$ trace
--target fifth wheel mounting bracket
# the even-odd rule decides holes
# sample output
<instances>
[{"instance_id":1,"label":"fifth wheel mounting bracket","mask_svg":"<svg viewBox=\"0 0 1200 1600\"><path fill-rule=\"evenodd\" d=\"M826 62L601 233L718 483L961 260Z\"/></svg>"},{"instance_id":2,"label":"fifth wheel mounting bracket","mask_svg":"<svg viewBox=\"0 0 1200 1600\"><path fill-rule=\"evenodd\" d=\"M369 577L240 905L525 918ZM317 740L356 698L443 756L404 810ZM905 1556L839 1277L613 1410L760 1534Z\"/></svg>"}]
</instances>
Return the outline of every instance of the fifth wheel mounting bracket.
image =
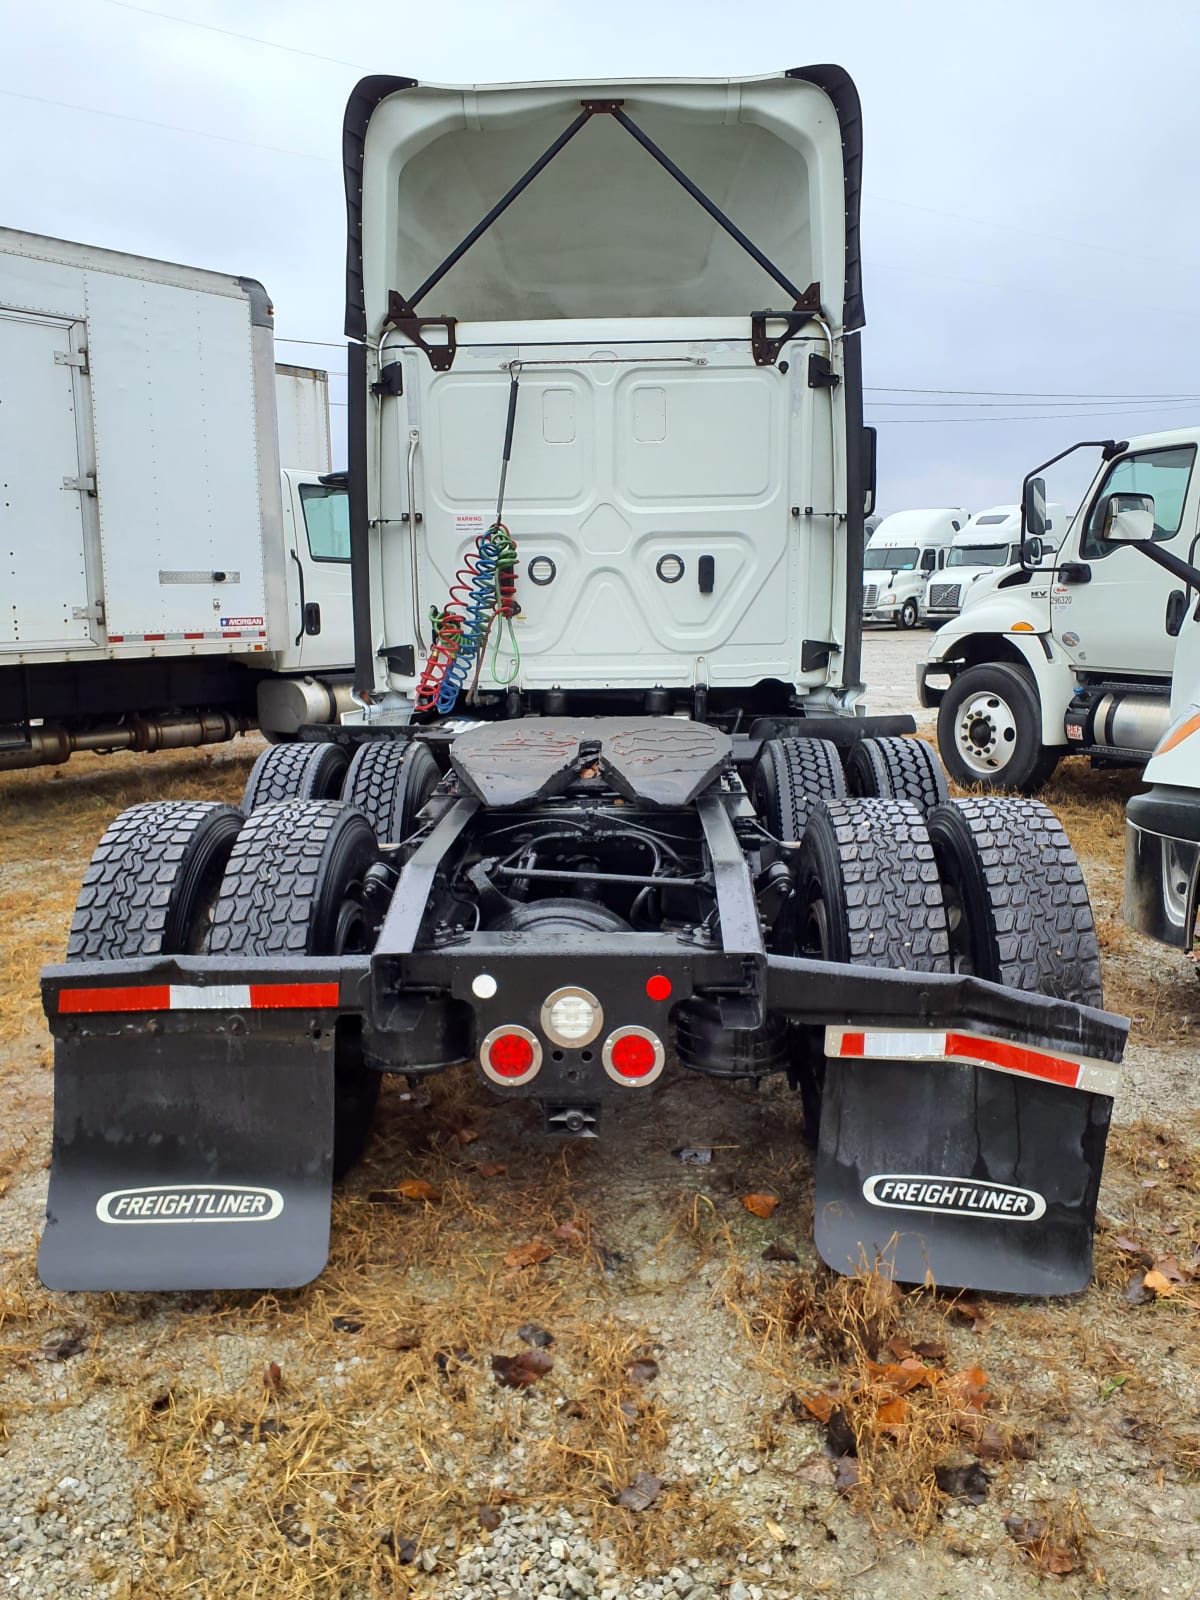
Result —
<instances>
[{"instance_id":1,"label":"fifth wheel mounting bracket","mask_svg":"<svg viewBox=\"0 0 1200 1600\"><path fill-rule=\"evenodd\" d=\"M782 346L821 310L820 283L812 283L803 291L699 188L623 109L622 100L583 100L579 114L409 297L390 290L385 327L391 326L424 351L434 371L443 372L452 368L456 351L456 318L450 316L422 317L415 308L544 169L595 115L609 115L622 126L653 158L792 299L792 307L786 312L763 311L752 314L752 354L756 365L774 365ZM781 337L766 336L767 319L785 324ZM427 341L423 330L434 327L444 330L445 340Z\"/></svg>"}]
</instances>

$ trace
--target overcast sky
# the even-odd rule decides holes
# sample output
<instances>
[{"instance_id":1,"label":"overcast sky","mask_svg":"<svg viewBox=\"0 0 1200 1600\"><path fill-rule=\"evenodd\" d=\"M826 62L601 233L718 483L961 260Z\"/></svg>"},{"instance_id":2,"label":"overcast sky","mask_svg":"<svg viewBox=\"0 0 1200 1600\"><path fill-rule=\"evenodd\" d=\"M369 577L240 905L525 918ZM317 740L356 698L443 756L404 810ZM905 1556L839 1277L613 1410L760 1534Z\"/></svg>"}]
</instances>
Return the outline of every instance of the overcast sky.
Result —
<instances>
[{"instance_id":1,"label":"overcast sky","mask_svg":"<svg viewBox=\"0 0 1200 1600\"><path fill-rule=\"evenodd\" d=\"M1200 194L1196 100L1200 43L1200 0L1004 0L855 0L656 3L652 0L448 0L417 6L405 0L144 0L46 0L35 6L0 0L0 223L262 279L275 299L280 336L337 342L342 333L344 222L339 153L343 103L358 76L383 71L448 83L567 77L739 75L827 61L843 64L857 81L864 107L864 361L870 419L880 426L880 509L957 503L971 509L1015 498L1023 471L1075 439L1145 432L1200 420ZM344 352L280 342L279 358L341 369ZM1075 501L1091 465L1051 478L1051 497ZM343 436L345 409L336 410L335 439Z\"/></svg>"}]
</instances>

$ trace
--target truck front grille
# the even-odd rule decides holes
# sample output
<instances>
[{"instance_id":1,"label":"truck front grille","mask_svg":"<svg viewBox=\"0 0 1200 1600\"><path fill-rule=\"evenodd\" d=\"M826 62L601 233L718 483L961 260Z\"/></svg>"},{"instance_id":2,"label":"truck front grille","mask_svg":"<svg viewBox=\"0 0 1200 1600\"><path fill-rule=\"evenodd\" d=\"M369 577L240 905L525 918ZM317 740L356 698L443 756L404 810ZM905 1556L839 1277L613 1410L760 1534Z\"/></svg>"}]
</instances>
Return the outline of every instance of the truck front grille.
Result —
<instances>
[{"instance_id":1,"label":"truck front grille","mask_svg":"<svg viewBox=\"0 0 1200 1600\"><path fill-rule=\"evenodd\" d=\"M877 602L878 596L878 584L870 584L865 586L863 594L863 606L864 610L870 610L874 608Z\"/></svg>"},{"instance_id":2,"label":"truck front grille","mask_svg":"<svg viewBox=\"0 0 1200 1600\"><path fill-rule=\"evenodd\" d=\"M957 584L931 585L927 604L931 609L956 608L960 605L960 588Z\"/></svg>"}]
</instances>

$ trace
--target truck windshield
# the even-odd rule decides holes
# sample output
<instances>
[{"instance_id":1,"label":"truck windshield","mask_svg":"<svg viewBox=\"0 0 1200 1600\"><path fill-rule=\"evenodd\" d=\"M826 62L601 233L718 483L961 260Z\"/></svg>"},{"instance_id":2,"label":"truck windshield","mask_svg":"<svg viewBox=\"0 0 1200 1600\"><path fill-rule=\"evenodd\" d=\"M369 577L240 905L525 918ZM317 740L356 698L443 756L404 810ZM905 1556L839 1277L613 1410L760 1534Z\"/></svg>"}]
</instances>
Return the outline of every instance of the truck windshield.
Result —
<instances>
[{"instance_id":1,"label":"truck windshield","mask_svg":"<svg viewBox=\"0 0 1200 1600\"><path fill-rule=\"evenodd\" d=\"M1119 546L1102 540L1095 525L1097 507L1102 497L1112 493L1153 494L1155 507L1154 541L1171 539L1179 531L1196 453L1195 445L1184 445L1146 451L1121 458L1114 462L1093 505L1081 545L1081 556L1085 559L1101 559Z\"/></svg>"},{"instance_id":2,"label":"truck windshield","mask_svg":"<svg viewBox=\"0 0 1200 1600\"><path fill-rule=\"evenodd\" d=\"M1007 543L981 545L955 546L951 549L946 563L947 567L995 567L1004 564L1008 558L1009 548Z\"/></svg>"},{"instance_id":3,"label":"truck windshield","mask_svg":"<svg viewBox=\"0 0 1200 1600\"><path fill-rule=\"evenodd\" d=\"M914 547L893 547L889 548L868 548L864 556L864 569L871 571L887 569L894 571L906 571L915 569L918 561L918 550Z\"/></svg>"}]
</instances>

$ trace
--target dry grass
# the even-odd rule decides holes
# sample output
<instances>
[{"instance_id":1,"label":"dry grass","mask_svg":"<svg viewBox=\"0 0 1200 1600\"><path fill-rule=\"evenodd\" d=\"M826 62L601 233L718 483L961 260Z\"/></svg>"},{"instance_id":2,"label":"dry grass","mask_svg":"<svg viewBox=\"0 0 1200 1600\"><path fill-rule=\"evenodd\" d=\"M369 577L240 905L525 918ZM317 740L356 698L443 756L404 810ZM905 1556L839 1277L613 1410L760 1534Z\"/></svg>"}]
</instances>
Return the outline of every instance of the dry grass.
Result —
<instances>
[{"instance_id":1,"label":"dry grass","mask_svg":"<svg viewBox=\"0 0 1200 1600\"><path fill-rule=\"evenodd\" d=\"M48 1041L42 1025L37 977L42 966L61 959L80 880L103 829L124 807L144 800L190 798L237 801L261 740L243 740L217 754L77 756L60 768L0 773L0 1046Z\"/></svg>"}]
</instances>

